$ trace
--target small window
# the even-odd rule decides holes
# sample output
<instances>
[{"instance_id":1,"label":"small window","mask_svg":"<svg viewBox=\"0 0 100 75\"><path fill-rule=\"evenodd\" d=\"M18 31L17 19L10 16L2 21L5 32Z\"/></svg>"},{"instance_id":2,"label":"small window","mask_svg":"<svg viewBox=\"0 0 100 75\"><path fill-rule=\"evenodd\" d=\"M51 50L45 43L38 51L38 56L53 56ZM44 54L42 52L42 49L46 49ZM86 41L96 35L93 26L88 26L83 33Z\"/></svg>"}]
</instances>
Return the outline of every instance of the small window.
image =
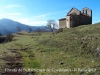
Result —
<instances>
[{"instance_id":1,"label":"small window","mask_svg":"<svg viewBox=\"0 0 100 75\"><path fill-rule=\"evenodd\" d=\"M84 9L84 15L86 13Z\"/></svg>"},{"instance_id":2,"label":"small window","mask_svg":"<svg viewBox=\"0 0 100 75\"><path fill-rule=\"evenodd\" d=\"M87 10L83 10L83 14L87 14Z\"/></svg>"},{"instance_id":3,"label":"small window","mask_svg":"<svg viewBox=\"0 0 100 75\"><path fill-rule=\"evenodd\" d=\"M83 12L84 14L84 9Z\"/></svg>"},{"instance_id":4,"label":"small window","mask_svg":"<svg viewBox=\"0 0 100 75\"><path fill-rule=\"evenodd\" d=\"M85 14L87 14L87 10L86 9Z\"/></svg>"},{"instance_id":5,"label":"small window","mask_svg":"<svg viewBox=\"0 0 100 75\"><path fill-rule=\"evenodd\" d=\"M70 21L72 21L72 19L70 17Z\"/></svg>"}]
</instances>

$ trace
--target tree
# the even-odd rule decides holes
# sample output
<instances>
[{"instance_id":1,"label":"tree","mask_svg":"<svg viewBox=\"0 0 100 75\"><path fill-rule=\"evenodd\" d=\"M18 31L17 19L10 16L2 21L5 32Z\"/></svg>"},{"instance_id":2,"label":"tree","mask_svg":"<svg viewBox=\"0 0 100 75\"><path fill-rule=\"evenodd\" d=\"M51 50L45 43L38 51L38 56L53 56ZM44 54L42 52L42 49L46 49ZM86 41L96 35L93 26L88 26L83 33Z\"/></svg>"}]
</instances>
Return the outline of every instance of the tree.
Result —
<instances>
[{"instance_id":1,"label":"tree","mask_svg":"<svg viewBox=\"0 0 100 75\"><path fill-rule=\"evenodd\" d=\"M21 29L18 25L17 27L17 31L20 32L21 30Z\"/></svg>"},{"instance_id":2,"label":"tree","mask_svg":"<svg viewBox=\"0 0 100 75\"><path fill-rule=\"evenodd\" d=\"M48 32L48 30L45 30L48 28L46 26L43 28L38 27L35 31L36 32Z\"/></svg>"},{"instance_id":3,"label":"tree","mask_svg":"<svg viewBox=\"0 0 100 75\"><path fill-rule=\"evenodd\" d=\"M38 27L36 30L36 32L42 32L41 28Z\"/></svg>"},{"instance_id":4,"label":"tree","mask_svg":"<svg viewBox=\"0 0 100 75\"><path fill-rule=\"evenodd\" d=\"M56 21L54 20L48 20L47 23L46 27L47 25L48 29L49 27L52 32L53 32L55 28L56 30L58 26L58 25Z\"/></svg>"},{"instance_id":5,"label":"tree","mask_svg":"<svg viewBox=\"0 0 100 75\"><path fill-rule=\"evenodd\" d=\"M34 31L37 32L43 32L45 31L41 28L39 27Z\"/></svg>"},{"instance_id":6,"label":"tree","mask_svg":"<svg viewBox=\"0 0 100 75\"><path fill-rule=\"evenodd\" d=\"M29 29L29 33L32 32L32 28L30 26Z\"/></svg>"}]
</instances>

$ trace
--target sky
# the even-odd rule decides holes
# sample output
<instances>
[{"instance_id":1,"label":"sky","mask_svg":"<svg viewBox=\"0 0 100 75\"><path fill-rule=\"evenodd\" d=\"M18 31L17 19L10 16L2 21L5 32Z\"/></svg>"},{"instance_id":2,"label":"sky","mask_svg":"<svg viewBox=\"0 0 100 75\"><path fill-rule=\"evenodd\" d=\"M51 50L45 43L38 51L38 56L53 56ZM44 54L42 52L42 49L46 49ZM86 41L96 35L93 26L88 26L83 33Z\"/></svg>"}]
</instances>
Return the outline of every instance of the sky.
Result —
<instances>
[{"instance_id":1,"label":"sky","mask_svg":"<svg viewBox=\"0 0 100 75\"><path fill-rule=\"evenodd\" d=\"M48 23L46 22L51 19L57 21L55 22L59 23L59 19L64 18L65 18L67 14L71 9L72 8L74 7L80 10L81 10L85 7L87 7L91 9L92 9L92 22L93 24L99 22L100 22L100 7L99 9L100 5L100 0L0 0L0 19L5 18L12 19L10 20L18 21L18 22L32 26L44 26Z\"/></svg>"}]
</instances>

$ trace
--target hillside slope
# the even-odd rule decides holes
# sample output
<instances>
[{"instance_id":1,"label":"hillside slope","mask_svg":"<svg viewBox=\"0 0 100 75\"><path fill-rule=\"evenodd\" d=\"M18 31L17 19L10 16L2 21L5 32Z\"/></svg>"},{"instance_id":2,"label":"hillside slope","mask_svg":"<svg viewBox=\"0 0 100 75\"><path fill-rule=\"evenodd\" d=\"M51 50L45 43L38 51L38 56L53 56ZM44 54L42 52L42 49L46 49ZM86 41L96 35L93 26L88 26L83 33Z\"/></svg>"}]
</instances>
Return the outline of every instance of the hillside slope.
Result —
<instances>
[{"instance_id":1,"label":"hillside slope","mask_svg":"<svg viewBox=\"0 0 100 75\"><path fill-rule=\"evenodd\" d=\"M15 34L15 37L14 37L12 42L7 43L3 45L4 44L0 44L0 54L2 54L3 55L6 51L7 53L6 55L1 57L2 58L6 56L11 56L12 53L12 55L14 54L10 51L15 51L19 52L22 56L22 58L21 62L23 63L23 67L25 68L29 68L34 69L37 75L96 75L96 74L100 75L100 23L97 24L93 25L86 25L73 28L68 29L66 28L63 29L63 32L56 33L56 31L53 35L51 32L38 33L40 32L28 33L21 33L24 35ZM2 63L4 63L4 60L2 60ZM5 64L7 62L6 60Z\"/></svg>"}]
</instances>

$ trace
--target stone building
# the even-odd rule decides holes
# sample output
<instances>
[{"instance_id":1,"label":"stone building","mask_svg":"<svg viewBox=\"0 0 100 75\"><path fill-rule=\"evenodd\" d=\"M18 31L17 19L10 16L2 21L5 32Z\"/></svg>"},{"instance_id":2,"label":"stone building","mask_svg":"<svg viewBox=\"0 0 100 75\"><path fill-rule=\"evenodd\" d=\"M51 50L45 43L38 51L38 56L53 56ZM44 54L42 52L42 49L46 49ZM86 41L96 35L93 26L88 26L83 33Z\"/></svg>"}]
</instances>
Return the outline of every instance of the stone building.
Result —
<instances>
[{"instance_id":1,"label":"stone building","mask_svg":"<svg viewBox=\"0 0 100 75\"><path fill-rule=\"evenodd\" d=\"M66 18L63 18L59 19L59 28L66 28L64 27L68 28L77 27L75 26L83 25L92 24L92 10L86 7L84 8L80 11L78 9L74 8L73 8L67 13Z\"/></svg>"}]
</instances>

